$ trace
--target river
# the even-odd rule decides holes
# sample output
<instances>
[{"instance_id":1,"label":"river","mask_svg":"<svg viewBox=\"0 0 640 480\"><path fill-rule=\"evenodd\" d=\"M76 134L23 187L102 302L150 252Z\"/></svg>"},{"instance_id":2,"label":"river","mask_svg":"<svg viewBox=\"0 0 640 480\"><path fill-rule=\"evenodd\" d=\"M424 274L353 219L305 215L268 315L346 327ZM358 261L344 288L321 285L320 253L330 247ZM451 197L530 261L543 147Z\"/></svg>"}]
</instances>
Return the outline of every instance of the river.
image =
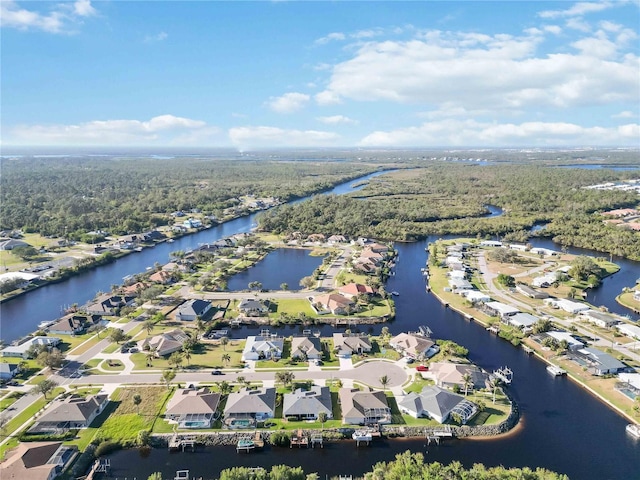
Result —
<instances>
[{"instance_id":1,"label":"river","mask_svg":"<svg viewBox=\"0 0 640 480\"><path fill-rule=\"evenodd\" d=\"M193 453L167 454L166 450L154 450L145 458L135 450L120 451L110 456L113 477L145 479L152 472L163 471L165 478L172 478L176 470L189 469L194 477L215 478L221 469L236 465L268 467L275 464L301 465L307 472L319 472L322 476L343 474L360 475L378 461L394 459L395 454L408 449L425 453L427 460L445 462L457 460L469 467L473 464L543 467L567 474L574 479L640 479L640 443L624 433L625 420L570 380L549 376L542 362L488 333L479 325L442 306L432 294L426 293L420 270L427 258L424 247L436 238L429 238L421 242L397 245L399 260L394 276L389 278L387 290L400 292L396 300L396 320L389 325L392 333L416 329L419 325L429 325L437 338L450 339L468 348L471 360L489 371L505 365L514 371L514 382L509 389L523 412L520 424L511 434L490 440L447 440L440 446L427 448L422 440L383 440L367 448L358 448L351 442L330 443L324 449L306 450L269 448L261 453L238 455L233 447L202 448ZM2 305L2 334L7 340L32 331L40 321L55 318L62 304L87 302L99 290L108 290L113 283L120 283L122 277L142 271L156 262L166 262L171 251L193 249L199 244L250 230L256 217L250 215L202 232L125 257L111 264L59 283L39 289ZM620 292L619 286L640 276L640 264L622 259L621 271L593 292L598 304L604 304ZM328 193L345 194L359 179L341 186ZM535 245L559 249L551 241L533 240ZM294 332L300 327L289 326L282 329L286 335ZM380 327L366 327L367 331L378 334ZM325 326L322 330L326 335L332 330Z\"/></svg>"}]
</instances>

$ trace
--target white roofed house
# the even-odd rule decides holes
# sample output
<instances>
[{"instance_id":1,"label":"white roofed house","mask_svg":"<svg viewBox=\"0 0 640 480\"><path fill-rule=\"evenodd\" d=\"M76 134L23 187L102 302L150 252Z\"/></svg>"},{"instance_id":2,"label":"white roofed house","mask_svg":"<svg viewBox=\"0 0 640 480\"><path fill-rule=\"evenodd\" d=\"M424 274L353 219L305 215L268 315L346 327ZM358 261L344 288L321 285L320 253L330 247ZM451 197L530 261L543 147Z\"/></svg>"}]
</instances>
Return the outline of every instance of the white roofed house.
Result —
<instances>
[{"instance_id":1,"label":"white roofed house","mask_svg":"<svg viewBox=\"0 0 640 480\"><path fill-rule=\"evenodd\" d=\"M545 335L554 339L558 342L566 341L568 345L569 350L574 351L584 347L585 345L584 343L578 340L569 333L568 332L554 331L548 331Z\"/></svg>"},{"instance_id":2,"label":"white roofed house","mask_svg":"<svg viewBox=\"0 0 640 480\"><path fill-rule=\"evenodd\" d=\"M47 349L57 346L61 341L61 339L56 337L40 336L36 336L25 341L17 345L10 345L0 350L0 356L7 357L18 357L27 360L31 351L31 347L35 346Z\"/></svg>"},{"instance_id":3,"label":"white roofed house","mask_svg":"<svg viewBox=\"0 0 640 480\"><path fill-rule=\"evenodd\" d=\"M624 335L628 337L636 340L640 340L640 327L636 325L632 325L627 323L621 323L616 326L617 330Z\"/></svg>"},{"instance_id":4,"label":"white roofed house","mask_svg":"<svg viewBox=\"0 0 640 480\"><path fill-rule=\"evenodd\" d=\"M207 387L197 389L193 388L176 390L167 406L165 418L173 422L176 422L179 428L186 428L190 429L201 428L211 428L220 400L220 394L211 392Z\"/></svg>"},{"instance_id":5,"label":"white roofed house","mask_svg":"<svg viewBox=\"0 0 640 480\"><path fill-rule=\"evenodd\" d=\"M390 423L391 419L391 410L388 405L387 399L385 393L381 391L363 391L351 388L341 388L338 393L340 403L342 412L342 423L354 425L358 425Z\"/></svg>"},{"instance_id":6,"label":"white roofed house","mask_svg":"<svg viewBox=\"0 0 640 480\"><path fill-rule=\"evenodd\" d=\"M427 386L419 393L412 392L405 396L397 403L401 411L416 418L425 417L429 417L440 423L446 422L452 415L457 414L460 418L462 424L466 424L478 411L477 405L462 396L443 389L437 386Z\"/></svg>"},{"instance_id":7,"label":"white roofed house","mask_svg":"<svg viewBox=\"0 0 640 480\"><path fill-rule=\"evenodd\" d=\"M224 410L224 422L227 427L232 429L243 428L252 428L256 425L256 421L261 421L274 416L276 399L276 389L263 387L258 389L252 390L243 388L236 392L229 394Z\"/></svg>"},{"instance_id":8,"label":"white roofed house","mask_svg":"<svg viewBox=\"0 0 640 480\"><path fill-rule=\"evenodd\" d=\"M598 326L604 328L610 328L621 322L618 319L611 315L607 313L589 309L585 311L580 312L580 318L585 320Z\"/></svg>"},{"instance_id":9,"label":"white roofed house","mask_svg":"<svg viewBox=\"0 0 640 480\"><path fill-rule=\"evenodd\" d=\"M535 287L548 287L552 285L557 281L558 277L557 272L549 272L543 275L534 278L531 283Z\"/></svg>"},{"instance_id":10,"label":"white roofed house","mask_svg":"<svg viewBox=\"0 0 640 480\"><path fill-rule=\"evenodd\" d=\"M496 316L502 319L509 316L519 313L519 309L509 305L499 302L493 301L491 302L486 302L483 307L483 310L488 314L492 316Z\"/></svg>"},{"instance_id":11,"label":"white roofed house","mask_svg":"<svg viewBox=\"0 0 640 480\"><path fill-rule=\"evenodd\" d=\"M506 318L507 322L511 325L521 329L530 328L539 320L536 316L526 313L519 312Z\"/></svg>"},{"instance_id":12,"label":"white roofed house","mask_svg":"<svg viewBox=\"0 0 640 480\"><path fill-rule=\"evenodd\" d=\"M310 390L306 391L299 389L292 393L284 394L282 415L285 418L293 417L299 420L317 420L319 413L324 412L329 420L333 417L331 395L329 387L313 386Z\"/></svg>"},{"instance_id":13,"label":"white roofed house","mask_svg":"<svg viewBox=\"0 0 640 480\"><path fill-rule=\"evenodd\" d=\"M554 308L561 309L569 313L574 314L589 310L590 308L588 304L573 301L566 299L550 298L543 301Z\"/></svg>"},{"instance_id":14,"label":"white roofed house","mask_svg":"<svg viewBox=\"0 0 640 480\"><path fill-rule=\"evenodd\" d=\"M293 337L291 344L291 353L290 357L293 359L297 358L304 360L320 360L323 354L322 349L322 345L320 339L315 337L308 337Z\"/></svg>"},{"instance_id":15,"label":"white roofed house","mask_svg":"<svg viewBox=\"0 0 640 480\"><path fill-rule=\"evenodd\" d=\"M430 339L421 335L408 333L401 333L390 339L389 344L392 348L406 356L418 359L421 358L429 358L438 353L440 348Z\"/></svg>"},{"instance_id":16,"label":"white roofed house","mask_svg":"<svg viewBox=\"0 0 640 480\"><path fill-rule=\"evenodd\" d=\"M456 294L457 293L465 298L470 302L474 304L477 303L485 303L491 301L491 297L484 293L477 290L456 290Z\"/></svg>"},{"instance_id":17,"label":"white roofed house","mask_svg":"<svg viewBox=\"0 0 640 480\"><path fill-rule=\"evenodd\" d=\"M470 290L474 288L473 284L472 284L467 280L463 278L450 278L448 282L451 289L456 292L459 290Z\"/></svg>"},{"instance_id":18,"label":"white roofed house","mask_svg":"<svg viewBox=\"0 0 640 480\"><path fill-rule=\"evenodd\" d=\"M282 357L284 344L284 340L282 337L260 336L248 336L242 355L242 360L245 361L249 360L278 359Z\"/></svg>"}]
</instances>

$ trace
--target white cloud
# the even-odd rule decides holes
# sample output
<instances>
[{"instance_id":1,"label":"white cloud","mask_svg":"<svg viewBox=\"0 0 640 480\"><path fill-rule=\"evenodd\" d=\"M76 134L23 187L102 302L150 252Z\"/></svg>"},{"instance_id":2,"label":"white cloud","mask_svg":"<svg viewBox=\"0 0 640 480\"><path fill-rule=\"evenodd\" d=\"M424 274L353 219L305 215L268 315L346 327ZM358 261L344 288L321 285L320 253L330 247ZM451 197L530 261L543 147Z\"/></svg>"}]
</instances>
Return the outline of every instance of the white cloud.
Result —
<instances>
[{"instance_id":1,"label":"white cloud","mask_svg":"<svg viewBox=\"0 0 640 480\"><path fill-rule=\"evenodd\" d=\"M317 120L323 123L328 124L357 124L357 121L348 117L341 115L336 115L332 116L317 117Z\"/></svg>"},{"instance_id":2,"label":"white cloud","mask_svg":"<svg viewBox=\"0 0 640 480\"><path fill-rule=\"evenodd\" d=\"M571 29L576 30L583 32L591 32L591 26L581 18L570 18L565 23L566 27Z\"/></svg>"},{"instance_id":3,"label":"white cloud","mask_svg":"<svg viewBox=\"0 0 640 480\"><path fill-rule=\"evenodd\" d=\"M640 63L637 54L620 52L622 45L617 39L611 40L603 30L575 42L576 53L550 53L536 56L537 50L544 37L538 34L519 36L445 32L437 31L420 32L420 38L407 41L368 42L360 47L349 60L334 65L326 88L314 96L319 105L339 104L346 99L361 101L386 101L410 104L425 104L439 108L444 105L475 110L491 109L497 112L528 107L571 107L615 102L640 102L637 79Z\"/></svg>"},{"instance_id":4,"label":"white cloud","mask_svg":"<svg viewBox=\"0 0 640 480\"><path fill-rule=\"evenodd\" d=\"M48 125L20 125L10 130L10 139L12 144L63 145L90 145L127 144L131 145L148 144L172 144L181 139L193 138L197 135L200 140L207 135L212 135L216 131L215 127L207 126L207 122L169 115L162 115L154 117L147 121L131 120L99 120L76 124L66 125L62 124Z\"/></svg>"},{"instance_id":5,"label":"white cloud","mask_svg":"<svg viewBox=\"0 0 640 480\"><path fill-rule=\"evenodd\" d=\"M638 114L628 110L624 111L622 111L617 114L612 115L611 118L632 118L640 116Z\"/></svg>"},{"instance_id":6,"label":"white cloud","mask_svg":"<svg viewBox=\"0 0 640 480\"><path fill-rule=\"evenodd\" d=\"M4 27L15 28L22 30L40 30L51 33L73 33L73 27L82 21L82 18L98 15L96 9L91 5L90 0L78 0L72 4L66 3L55 4L53 8L47 13L41 13L37 11L22 8L13 0L2 0L0 3L0 26Z\"/></svg>"},{"instance_id":7,"label":"white cloud","mask_svg":"<svg viewBox=\"0 0 640 480\"><path fill-rule=\"evenodd\" d=\"M334 146L336 141L341 137L337 134L332 132L309 130L304 131L300 130L288 130L275 127L261 126L247 126L245 127L237 127L229 129L229 137L233 145L242 150L257 148L286 147L303 147L326 146Z\"/></svg>"},{"instance_id":8,"label":"white cloud","mask_svg":"<svg viewBox=\"0 0 640 480\"><path fill-rule=\"evenodd\" d=\"M562 29L560 26L556 25L546 25L542 27L545 32L547 32L551 33L555 35L559 35L562 33Z\"/></svg>"},{"instance_id":9,"label":"white cloud","mask_svg":"<svg viewBox=\"0 0 640 480\"><path fill-rule=\"evenodd\" d=\"M585 145L637 145L637 139L640 134L640 124L630 124L617 127L586 127L570 123L558 122L524 122L520 124L484 122L472 120L445 119L440 121L426 122L419 126L389 131L376 131L363 138L360 142L361 146L378 147L441 146L445 145L464 146L494 146L527 145L556 146L584 144Z\"/></svg>"},{"instance_id":10,"label":"white cloud","mask_svg":"<svg viewBox=\"0 0 640 480\"><path fill-rule=\"evenodd\" d=\"M576 3L570 8L563 10L550 10L539 12L539 16L543 18L548 18L571 17L582 16L586 14L602 11L612 7L614 3L607 1L601 2L580 2Z\"/></svg>"},{"instance_id":11,"label":"white cloud","mask_svg":"<svg viewBox=\"0 0 640 480\"><path fill-rule=\"evenodd\" d=\"M315 44L319 45L323 45L333 41L342 41L346 39L346 35L343 33L338 32L334 32L320 38L315 41Z\"/></svg>"},{"instance_id":12,"label":"white cloud","mask_svg":"<svg viewBox=\"0 0 640 480\"><path fill-rule=\"evenodd\" d=\"M285 94L280 97L272 97L266 102L270 109L278 113L286 114L295 112L303 108L310 99L309 95L296 92L291 92Z\"/></svg>"},{"instance_id":13,"label":"white cloud","mask_svg":"<svg viewBox=\"0 0 640 480\"><path fill-rule=\"evenodd\" d=\"M144 41L146 43L153 43L160 42L168 38L168 34L163 31L159 33L154 35L149 35L145 36Z\"/></svg>"}]
</instances>

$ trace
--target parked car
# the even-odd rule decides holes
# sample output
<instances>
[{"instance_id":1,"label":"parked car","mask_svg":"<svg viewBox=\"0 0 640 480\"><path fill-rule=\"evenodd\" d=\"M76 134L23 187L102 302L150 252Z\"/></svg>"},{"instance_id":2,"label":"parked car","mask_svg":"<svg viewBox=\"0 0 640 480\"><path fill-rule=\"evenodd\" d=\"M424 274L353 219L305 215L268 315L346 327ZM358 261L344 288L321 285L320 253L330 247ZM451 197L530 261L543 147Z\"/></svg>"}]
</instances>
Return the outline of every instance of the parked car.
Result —
<instances>
[{"instance_id":1,"label":"parked car","mask_svg":"<svg viewBox=\"0 0 640 480\"><path fill-rule=\"evenodd\" d=\"M428 366L422 365L418 365L416 368L417 371L421 372L428 371Z\"/></svg>"},{"instance_id":2,"label":"parked car","mask_svg":"<svg viewBox=\"0 0 640 480\"><path fill-rule=\"evenodd\" d=\"M210 373L212 373L212 375L223 375L223 372L220 370L214 370Z\"/></svg>"},{"instance_id":3,"label":"parked car","mask_svg":"<svg viewBox=\"0 0 640 480\"><path fill-rule=\"evenodd\" d=\"M129 348L127 348L123 346L120 351L122 353L129 353Z\"/></svg>"},{"instance_id":4,"label":"parked car","mask_svg":"<svg viewBox=\"0 0 640 480\"><path fill-rule=\"evenodd\" d=\"M136 353L140 350L136 347L134 347L130 349L129 352L130 353Z\"/></svg>"}]
</instances>

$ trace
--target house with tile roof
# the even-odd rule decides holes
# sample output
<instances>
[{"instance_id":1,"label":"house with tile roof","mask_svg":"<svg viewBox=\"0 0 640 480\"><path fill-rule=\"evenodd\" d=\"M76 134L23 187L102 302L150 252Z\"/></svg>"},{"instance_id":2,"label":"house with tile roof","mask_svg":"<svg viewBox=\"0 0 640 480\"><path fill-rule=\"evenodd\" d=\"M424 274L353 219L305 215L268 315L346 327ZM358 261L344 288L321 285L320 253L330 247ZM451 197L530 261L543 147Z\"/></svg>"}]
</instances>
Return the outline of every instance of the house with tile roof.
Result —
<instances>
[{"instance_id":1,"label":"house with tile roof","mask_svg":"<svg viewBox=\"0 0 640 480\"><path fill-rule=\"evenodd\" d=\"M354 354L358 354L369 353L372 348L371 342L367 336L357 335L351 335L340 333L333 333L334 351L339 356L344 357L348 357Z\"/></svg>"},{"instance_id":2,"label":"house with tile roof","mask_svg":"<svg viewBox=\"0 0 640 480\"><path fill-rule=\"evenodd\" d=\"M171 399L168 403L165 418L171 422L175 422L179 428L191 429L204 428L211 428L221 397L220 393L211 392L206 386L202 388L197 388L177 389Z\"/></svg>"},{"instance_id":3,"label":"house with tile roof","mask_svg":"<svg viewBox=\"0 0 640 480\"><path fill-rule=\"evenodd\" d=\"M488 384L489 375L478 367L470 364L463 364L448 362L434 362L429 365L429 370L421 373L423 377L432 379L438 387L451 389L457 387L464 391L465 383L465 375L469 375L472 383L469 390L486 388Z\"/></svg>"},{"instance_id":4,"label":"house with tile roof","mask_svg":"<svg viewBox=\"0 0 640 480\"><path fill-rule=\"evenodd\" d=\"M92 395L85 397L74 394L62 399L54 400L50 405L29 430L30 433L61 433L73 429L80 429L89 427L95 418L101 413L108 402L108 396L104 394Z\"/></svg>"},{"instance_id":5,"label":"house with tile roof","mask_svg":"<svg viewBox=\"0 0 640 480\"><path fill-rule=\"evenodd\" d=\"M276 389L271 387L262 387L264 388L252 389L243 388L236 392L229 394L223 414L225 425L230 428L253 428L257 421L262 421L269 418L273 418L275 413Z\"/></svg>"},{"instance_id":6,"label":"house with tile roof","mask_svg":"<svg viewBox=\"0 0 640 480\"><path fill-rule=\"evenodd\" d=\"M52 480L58 476L73 459L78 448L74 446L66 446L61 442L22 442L14 449L7 453L7 458L0 465L0 478L4 480Z\"/></svg>"},{"instance_id":7,"label":"house with tile roof","mask_svg":"<svg viewBox=\"0 0 640 480\"><path fill-rule=\"evenodd\" d=\"M352 388L341 388L338 393L340 403L342 412L342 420L343 424L360 425L390 423L391 419L391 410L388 405L387 398L384 392L380 391L363 391Z\"/></svg>"},{"instance_id":8,"label":"house with tile roof","mask_svg":"<svg viewBox=\"0 0 640 480\"><path fill-rule=\"evenodd\" d=\"M303 337L293 337L291 347L291 359L296 358L308 360L320 360L323 354L321 340L315 337L309 337L305 336Z\"/></svg>"},{"instance_id":9,"label":"house with tile roof","mask_svg":"<svg viewBox=\"0 0 640 480\"><path fill-rule=\"evenodd\" d=\"M204 300L196 299L192 299L182 304L178 309L176 315L176 319L182 321L195 321L198 317L203 318L212 307L212 303Z\"/></svg>"},{"instance_id":10,"label":"house with tile roof","mask_svg":"<svg viewBox=\"0 0 640 480\"><path fill-rule=\"evenodd\" d=\"M466 424L478 411L477 405L461 396L437 386L426 386L420 393L412 392L405 396L398 402L398 406L403 413L413 416L415 418L428 417L433 419L439 423L444 423L454 414L460 415L461 424Z\"/></svg>"},{"instance_id":11,"label":"house with tile roof","mask_svg":"<svg viewBox=\"0 0 640 480\"><path fill-rule=\"evenodd\" d=\"M406 356L417 359L420 358L429 358L438 353L440 348L430 339L420 334L406 333L400 333L389 340L389 345L397 351Z\"/></svg>"},{"instance_id":12,"label":"house with tile roof","mask_svg":"<svg viewBox=\"0 0 640 480\"><path fill-rule=\"evenodd\" d=\"M148 337L138 342L138 346L141 351L154 351L156 357L165 356L182 349L183 344L190 338L182 329L176 329L159 334L152 337Z\"/></svg>"},{"instance_id":13,"label":"house with tile roof","mask_svg":"<svg viewBox=\"0 0 640 480\"><path fill-rule=\"evenodd\" d=\"M284 394L283 403L283 417L288 418L292 417L298 420L317 420L320 412L324 412L329 420L333 417L332 408L331 394L328 387L314 386L307 391L298 388L295 392Z\"/></svg>"},{"instance_id":14,"label":"house with tile roof","mask_svg":"<svg viewBox=\"0 0 640 480\"><path fill-rule=\"evenodd\" d=\"M333 314L338 315L345 315L352 309L355 307L355 303L351 300L339 294L327 294L323 295L320 295L313 297L313 304L319 306L319 310L324 310L329 311Z\"/></svg>"}]
</instances>

